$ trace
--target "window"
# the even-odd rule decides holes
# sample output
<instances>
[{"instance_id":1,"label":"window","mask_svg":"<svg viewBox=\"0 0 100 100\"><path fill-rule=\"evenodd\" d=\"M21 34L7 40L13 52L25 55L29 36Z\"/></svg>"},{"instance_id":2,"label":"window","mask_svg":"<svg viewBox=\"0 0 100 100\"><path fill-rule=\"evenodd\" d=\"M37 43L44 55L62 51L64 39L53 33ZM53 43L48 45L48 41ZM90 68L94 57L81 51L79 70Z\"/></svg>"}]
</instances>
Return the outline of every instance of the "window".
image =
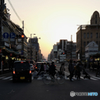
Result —
<instances>
[{"instance_id":1,"label":"window","mask_svg":"<svg viewBox=\"0 0 100 100\"><path fill-rule=\"evenodd\" d=\"M84 48L86 46L86 42L84 42Z\"/></svg>"},{"instance_id":2,"label":"window","mask_svg":"<svg viewBox=\"0 0 100 100\"><path fill-rule=\"evenodd\" d=\"M86 38L86 33L84 33L84 38Z\"/></svg>"},{"instance_id":3,"label":"window","mask_svg":"<svg viewBox=\"0 0 100 100\"><path fill-rule=\"evenodd\" d=\"M89 38L89 33L87 33L87 38Z\"/></svg>"},{"instance_id":4,"label":"window","mask_svg":"<svg viewBox=\"0 0 100 100\"><path fill-rule=\"evenodd\" d=\"M97 24L97 18L95 21L95 24Z\"/></svg>"},{"instance_id":5,"label":"window","mask_svg":"<svg viewBox=\"0 0 100 100\"><path fill-rule=\"evenodd\" d=\"M90 41L87 41L87 46L89 42Z\"/></svg>"},{"instance_id":6,"label":"window","mask_svg":"<svg viewBox=\"0 0 100 100\"><path fill-rule=\"evenodd\" d=\"M91 39L92 37L92 32L91 34Z\"/></svg>"},{"instance_id":7,"label":"window","mask_svg":"<svg viewBox=\"0 0 100 100\"><path fill-rule=\"evenodd\" d=\"M97 13L95 16L95 24L97 24Z\"/></svg>"},{"instance_id":8,"label":"window","mask_svg":"<svg viewBox=\"0 0 100 100\"><path fill-rule=\"evenodd\" d=\"M98 38L98 33L96 33L96 38Z\"/></svg>"}]
</instances>

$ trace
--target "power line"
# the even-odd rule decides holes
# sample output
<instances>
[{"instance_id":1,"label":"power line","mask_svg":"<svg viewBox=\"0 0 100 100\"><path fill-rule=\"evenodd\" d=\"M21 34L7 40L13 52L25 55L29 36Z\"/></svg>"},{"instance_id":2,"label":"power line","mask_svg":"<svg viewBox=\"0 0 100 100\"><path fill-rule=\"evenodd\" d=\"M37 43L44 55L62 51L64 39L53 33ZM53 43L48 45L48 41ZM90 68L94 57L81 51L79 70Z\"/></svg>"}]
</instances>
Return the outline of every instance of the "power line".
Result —
<instances>
[{"instance_id":1,"label":"power line","mask_svg":"<svg viewBox=\"0 0 100 100\"><path fill-rule=\"evenodd\" d=\"M8 1L14 12L20 21L22 21L18 14L17 13L10 1L11 0L8 0Z\"/></svg>"},{"instance_id":2,"label":"power line","mask_svg":"<svg viewBox=\"0 0 100 100\"><path fill-rule=\"evenodd\" d=\"M13 6L10 0L8 0L8 1L14 12L20 21L22 22L21 18L19 16ZM30 33L26 27L25 26L26 31L30 34Z\"/></svg>"}]
</instances>

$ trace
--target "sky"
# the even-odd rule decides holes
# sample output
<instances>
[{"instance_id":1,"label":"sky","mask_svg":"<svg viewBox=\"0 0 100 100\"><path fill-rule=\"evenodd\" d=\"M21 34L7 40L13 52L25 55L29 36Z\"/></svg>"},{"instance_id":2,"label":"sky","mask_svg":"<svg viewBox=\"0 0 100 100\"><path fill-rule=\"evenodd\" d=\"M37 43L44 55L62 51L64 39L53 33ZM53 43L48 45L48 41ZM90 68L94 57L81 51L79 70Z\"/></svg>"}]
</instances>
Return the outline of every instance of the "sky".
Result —
<instances>
[{"instance_id":1,"label":"sky","mask_svg":"<svg viewBox=\"0 0 100 100\"><path fill-rule=\"evenodd\" d=\"M37 35L32 35L32 37L36 36L42 39L39 39L39 43L41 51L42 54L47 58L49 53L50 53L53 48L53 45L60 41L60 39L66 39L69 41L71 40L71 36L72 34L72 39L75 43L76 41L76 34L78 26L81 25L90 24L90 20L92 15L94 11L96 11L100 12L100 0L5 0L6 5L9 10L9 12L11 15L10 19L15 23L22 27L22 21L24 21L24 23L25 27L24 32L27 37L30 37L30 34L35 34ZM17 17L9 3L9 1L10 1L17 13L21 20Z\"/></svg>"}]
</instances>

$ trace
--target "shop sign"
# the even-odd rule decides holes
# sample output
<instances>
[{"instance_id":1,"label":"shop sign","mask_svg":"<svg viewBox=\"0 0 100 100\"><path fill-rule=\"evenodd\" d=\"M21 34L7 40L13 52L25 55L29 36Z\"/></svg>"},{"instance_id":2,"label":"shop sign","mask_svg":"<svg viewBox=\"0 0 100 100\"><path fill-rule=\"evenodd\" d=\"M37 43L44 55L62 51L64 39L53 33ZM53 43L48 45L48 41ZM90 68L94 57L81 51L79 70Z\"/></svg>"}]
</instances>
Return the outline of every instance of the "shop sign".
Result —
<instances>
[{"instance_id":1,"label":"shop sign","mask_svg":"<svg viewBox=\"0 0 100 100\"><path fill-rule=\"evenodd\" d=\"M3 38L8 39L9 35L6 31L4 34L3 32Z\"/></svg>"},{"instance_id":2,"label":"shop sign","mask_svg":"<svg viewBox=\"0 0 100 100\"><path fill-rule=\"evenodd\" d=\"M5 32L4 34L3 32L3 37L4 39L2 40L7 41L9 41L9 33Z\"/></svg>"}]
</instances>

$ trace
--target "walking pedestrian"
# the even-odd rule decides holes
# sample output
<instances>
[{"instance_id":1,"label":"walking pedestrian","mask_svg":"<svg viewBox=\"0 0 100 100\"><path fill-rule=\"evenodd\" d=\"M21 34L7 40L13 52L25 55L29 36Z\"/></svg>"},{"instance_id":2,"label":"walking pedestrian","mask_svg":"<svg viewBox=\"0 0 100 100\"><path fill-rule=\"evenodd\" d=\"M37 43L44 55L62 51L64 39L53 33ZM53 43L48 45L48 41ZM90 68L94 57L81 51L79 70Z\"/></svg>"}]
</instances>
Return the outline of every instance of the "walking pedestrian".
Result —
<instances>
[{"instance_id":1,"label":"walking pedestrian","mask_svg":"<svg viewBox=\"0 0 100 100\"><path fill-rule=\"evenodd\" d=\"M98 62L98 63L96 74L96 78L99 74L100 76L100 62Z\"/></svg>"},{"instance_id":2,"label":"walking pedestrian","mask_svg":"<svg viewBox=\"0 0 100 100\"><path fill-rule=\"evenodd\" d=\"M78 61L76 65L76 68L77 80L80 79L82 68L83 70L83 66L81 61Z\"/></svg>"},{"instance_id":3,"label":"walking pedestrian","mask_svg":"<svg viewBox=\"0 0 100 100\"><path fill-rule=\"evenodd\" d=\"M62 63L60 69L60 74L63 75L64 75L65 68L64 67L64 63Z\"/></svg>"},{"instance_id":4,"label":"walking pedestrian","mask_svg":"<svg viewBox=\"0 0 100 100\"><path fill-rule=\"evenodd\" d=\"M72 77L73 79L74 67L74 63L73 65L72 60L70 60L68 68L70 73L70 77L69 75L70 81L73 81Z\"/></svg>"},{"instance_id":5,"label":"walking pedestrian","mask_svg":"<svg viewBox=\"0 0 100 100\"><path fill-rule=\"evenodd\" d=\"M53 61L49 69L49 74L53 76L53 78L56 72L55 69L56 71L56 66L55 65Z\"/></svg>"}]
</instances>

